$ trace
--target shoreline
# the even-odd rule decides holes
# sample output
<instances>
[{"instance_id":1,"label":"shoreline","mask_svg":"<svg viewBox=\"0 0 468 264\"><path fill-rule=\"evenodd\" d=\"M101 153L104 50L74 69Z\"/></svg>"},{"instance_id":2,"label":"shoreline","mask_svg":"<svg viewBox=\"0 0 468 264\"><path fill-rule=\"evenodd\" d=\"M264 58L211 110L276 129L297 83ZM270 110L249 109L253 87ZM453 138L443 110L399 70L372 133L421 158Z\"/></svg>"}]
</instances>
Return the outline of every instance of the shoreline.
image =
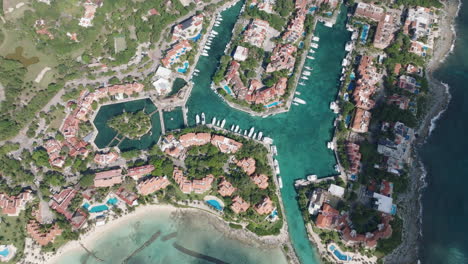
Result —
<instances>
[{"instance_id":1,"label":"shoreline","mask_svg":"<svg viewBox=\"0 0 468 264\"><path fill-rule=\"evenodd\" d=\"M247 230L232 229L221 217L197 208L182 208L167 204L152 204L150 205L138 206L135 211L111 220L104 225L97 228L93 226L77 240L70 241L58 249L56 253L48 253L44 254L45 258L43 262L34 262L37 263L59 263L56 261L65 256L83 250L82 245L89 247L93 247L98 239L102 236L107 234L145 215L165 212L169 212L173 221L193 216L202 217L214 227L218 231L228 238L237 240L243 244L252 246L263 249L272 249L277 248L281 250L290 263L299 263L296 258L290 241L288 232L283 228L280 234L276 236L269 236L261 237ZM291 249L286 253L282 246L285 244Z\"/></svg>"},{"instance_id":2,"label":"shoreline","mask_svg":"<svg viewBox=\"0 0 468 264\"><path fill-rule=\"evenodd\" d=\"M409 173L409 187L406 192L398 197L399 202L403 203L404 207L400 209L401 217L403 221L402 242L395 250L384 258L386 263L407 263L419 261L419 257L420 241L422 237L422 215L423 211L422 200L423 192L426 185L426 171L418 153L420 148L425 144L427 139L436 126L435 123L445 111L450 101L451 97L448 86L434 77L433 74L444 62L447 57L453 52L456 40L455 21L461 6L461 0L445 2L443 10L444 13L440 23L441 33L431 59L426 65L426 77L429 83L430 89L430 99L428 103L431 104L419 126L416 129L418 136L413 145L412 162Z\"/></svg>"}]
</instances>

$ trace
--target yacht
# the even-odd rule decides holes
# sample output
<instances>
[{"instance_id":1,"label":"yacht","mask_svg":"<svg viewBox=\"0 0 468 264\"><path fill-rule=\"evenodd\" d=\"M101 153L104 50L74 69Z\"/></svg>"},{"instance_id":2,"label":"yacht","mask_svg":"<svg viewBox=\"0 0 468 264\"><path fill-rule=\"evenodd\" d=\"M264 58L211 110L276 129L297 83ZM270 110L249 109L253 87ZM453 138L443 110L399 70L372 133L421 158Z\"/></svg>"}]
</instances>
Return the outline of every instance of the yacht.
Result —
<instances>
[{"instance_id":1,"label":"yacht","mask_svg":"<svg viewBox=\"0 0 468 264\"><path fill-rule=\"evenodd\" d=\"M314 175L309 175L307 176L307 180L311 182L315 182L318 178L317 175L313 174Z\"/></svg>"},{"instance_id":2,"label":"yacht","mask_svg":"<svg viewBox=\"0 0 468 264\"><path fill-rule=\"evenodd\" d=\"M335 143L332 141L331 141L327 143L327 148L331 149L332 150L336 149L335 148Z\"/></svg>"},{"instance_id":3,"label":"yacht","mask_svg":"<svg viewBox=\"0 0 468 264\"><path fill-rule=\"evenodd\" d=\"M255 132L252 137L254 139L258 138L257 137L257 132Z\"/></svg>"},{"instance_id":4,"label":"yacht","mask_svg":"<svg viewBox=\"0 0 468 264\"><path fill-rule=\"evenodd\" d=\"M280 176L278 176L278 182L280 189L284 187L283 186L282 180Z\"/></svg>"},{"instance_id":5,"label":"yacht","mask_svg":"<svg viewBox=\"0 0 468 264\"><path fill-rule=\"evenodd\" d=\"M298 91L296 91L295 93L296 95L300 95L302 94Z\"/></svg>"},{"instance_id":6,"label":"yacht","mask_svg":"<svg viewBox=\"0 0 468 264\"><path fill-rule=\"evenodd\" d=\"M216 117L213 117L211 123L212 125L216 125Z\"/></svg>"},{"instance_id":7,"label":"yacht","mask_svg":"<svg viewBox=\"0 0 468 264\"><path fill-rule=\"evenodd\" d=\"M197 113L196 118L196 123L197 125L200 124L200 117Z\"/></svg>"},{"instance_id":8,"label":"yacht","mask_svg":"<svg viewBox=\"0 0 468 264\"><path fill-rule=\"evenodd\" d=\"M249 132L248 137L252 137L252 136L254 132L254 127L252 127Z\"/></svg>"},{"instance_id":9,"label":"yacht","mask_svg":"<svg viewBox=\"0 0 468 264\"><path fill-rule=\"evenodd\" d=\"M272 155L277 155L277 147L273 145L272 147L271 145L271 149Z\"/></svg>"},{"instance_id":10,"label":"yacht","mask_svg":"<svg viewBox=\"0 0 468 264\"><path fill-rule=\"evenodd\" d=\"M236 133L239 132L240 127L239 126L238 124L235 128L234 132Z\"/></svg>"},{"instance_id":11,"label":"yacht","mask_svg":"<svg viewBox=\"0 0 468 264\"><path fill-rule=\"evenodd\" d=\"M299 85L304 86L306 84L304 82L300 82Z\"/></svg>"},{"instance_id":12,"label":"yacht","mask_svg":"<svg viewBox=\"0 0 468 264\"><path fill-rule=\"evenodd\" d=\"M306 101L303 100L299 98L296 97L292 100L295 102L301 104L306 104Z\"/></svg>"},{"instance_id":13,"label":"yacht","mask_svg":"<svg viewBox=\"0 0 468 264\"><path fill-rule=\"evenodd\" d=\"M195 69L194 72L198 73L201 72L197 69Z\"/></svg>"},{"instance_id":14,"label":"yacht","mask_svg":"<svg viewBox=\"0 0 468 264\"><path fill-rule=\"evenodd\" d=\"M220 127L221 120L218 120L216 124L217 127Z\"/></svg>"},{"instance_id":15,"label":"yacht","mask_svg":"<svg viewBox=\"0 0 468 264\"><path fill-rule=\"evenodd\" d=\"M226 121L224 118L221 123L221 128L224 128Z\"/></svg>"},{"instance_id":16,"label":"yacht","mask_svg":"<svg viewBox=\"0 0 468 264\"><path fill-rule=\"evenodd\" d=\"M295 102L291 103L296 106L300 105L299 104Z\"/></svg>"},{"instance_id":17,"label":"yacht","mask_svg":"<svg viewBox=\"0 0 468 264\"><path fill-rule=\"evenodd\" d=\"M247 130L244 130L244 131L243 135L246 136L247 136Z\"/></svg>"},{"instance_id":18,"label":"yacht","mask_svg":"<svg viewBox=\"0 0 468 264\"><path fill-rule=\"evenodd\" d=\"M308 80L308 78L304 76L302 76L301 79Z\"/></svg>"},{"instance_id":19,"label":"yacht","mask_svg":"<svg viewBox=\"0 0 468 264\"><path fill-rule=\"evenodd\" d=\"M314 54L315 52L316 51L311 48L309 51L310 53Z\"/></svg>"},{"instance_id":20,"label":"yacht","mask_svg":"<svg viewBox=\"0 0 468 264\"><path fill-rule=\"evenodd\" d=\"M340 172L340 168L338 164L336 164L334 168L335 168L335 171L339 173Z\"/></svg>"},{"instance_id":21,"label":"yacht","mask_svg":"<svg viewBox=\"0 0 468 264\"><path fill-rule=\"evenodd\" d=\"M280 174L280 170L278 161L275 159L274 162L275 172L277 175Z\"/></svg>"},{"instance_id":22,"label":"yacht","mask_svg":"<svg viewBox=\"0 0 468 264\"><path fill-rule=\"evenodd\" d=\"M203 126L204 125L206 124L205 116L205 113L203 112L201 116L201 120Z\"/></svg>"},{"instance_id":23,"label":"yacht","mask_svg":"<svg viewBox=\"0 0 468 264\"><path fill-rule=\"evenodd\" d=\"M313 37L313 41L317 42L321 39L319 37L315 36Z\"/></svg>"},{"instance_id":24,"label":"yacht","mask_svg":"<svg viewBox=\"0 0 468 264\"><path fill-rule=\"evenodd\" d=\"M305 66L305 69L310 70L308 71L312 70L312 68L308 66Z\"/></svg>"},{"instance_id":25,"label":"yacht","mask_svg":"<svg viewBox=\"0 0 468 264\"><path fill-rule=\"evenodd\" d=\"M308 76L312 75L311 74L311 72L309 71L305 71L304 70L303 75Z\"/></svg>"},{"instance_id":26,"label":"yacht","mask_svg":"<svg viewBox=\"0 0 468 264\"><path fill-rule=\"evenodd\" d=\"M232 125L230 129L232 131L234 131L235 125Z\"/></svg>"},{"instance_id":27,"label":"yacht","mask_svg":"<svg viewBox=\"0 0 468 264\"><path fill-rule=\"evenodd\" d=\"M261 140L263 136L263 132L259 132L257 139L257 140Z\"/></svg>"}]
</instances>

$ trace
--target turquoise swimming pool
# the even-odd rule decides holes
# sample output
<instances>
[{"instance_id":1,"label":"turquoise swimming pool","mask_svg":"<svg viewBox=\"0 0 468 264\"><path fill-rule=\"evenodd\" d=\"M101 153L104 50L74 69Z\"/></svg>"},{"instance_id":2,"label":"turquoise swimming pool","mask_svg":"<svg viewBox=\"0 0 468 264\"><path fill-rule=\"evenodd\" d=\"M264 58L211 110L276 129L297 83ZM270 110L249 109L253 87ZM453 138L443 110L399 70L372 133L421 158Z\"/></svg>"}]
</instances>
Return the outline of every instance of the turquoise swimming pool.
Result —
<instances>
[{"instance_id":1,"label":"turquoise swimming pool","mask_svg":"<svg viewBox=\"0 0 468 264\"><path fill-rule=\"evenodd\" d=\"M227 93L228 95L232 94L232 92L230 88L228 87L230 86L224 85L223 88Z\"/></svg>"},{"instance_id":2,"label":"turquoise swimming pool","mask_svg":"<svg viewBox=\"0 0 468 264\"><path fill-rule=\"evenodd\" d=\"M219 211L222 211L223 209L223 208L217 200L208 200L205 202L214 208Z\"/></svg>"},{"instance_id":3,"label":"turquoise swimming pool","mask_svg":"<svg viewBox=\"0 0 468 264\"><path fill-rule=\"evenodd\" d=\"M110 208L106 205L104 204L102 205L94 206L90 209L89 210L90 213L97 213L105 211L109 209Z\"/></svg>"},{"instance_id":4,"label":"turquoise swimming pool","mask_svg":"<svg viewBox=\"0 0 468 264\"><path fill-rule=\"evenodd\" d=\"M282 102L280 101L276 101L278 102L274 102L264 106L266 108L268 108L276 106L280 104Z\"/></svg>"},{"instance_id":5,"label":"turquoise swimming pool","mask_svg":"<svg viewBox=\"0 0 468 264\"><path fill-rule=\"evenodd\" d=\"M176 70L180 73L185 73L187 70L189 66L189 64L187 61L183 63L184 66L182 67L180 67Z\"/></svg>"},{"instance_id":6,"label":"turquoise swimming pool","mask_svg":"<svg viewBox=\"0 0 468 264\"><path fill-rule=\"evenodd\" d=\"M336 245L330 245L330 247L329 248L338 259L344 261L350 261L352 258L349 256L344 254L339 250L334 246Z\"/></svg>"},{"instance_id":7,"label":"turquoise swimming pool","mask_svg":"<svg viewBox=\"0 0 468 264\"><path fill-rule=\"evenodd\" d=\"M9 255L9 249L7 248L3 249L5 250L0 251L0 255L4 257L5 257Z\"/></svg>"},{"instance_id":8,"label":"turquoise swimming pool","mask_svg":"<svg viewBox=\"0 0 468 264\"><path fill-rule=\"evenodd\" d=\"M118 203L118 199L115 197L108 199L107 204L112 205L116 205Z\"/></svg>"}]
</instances>

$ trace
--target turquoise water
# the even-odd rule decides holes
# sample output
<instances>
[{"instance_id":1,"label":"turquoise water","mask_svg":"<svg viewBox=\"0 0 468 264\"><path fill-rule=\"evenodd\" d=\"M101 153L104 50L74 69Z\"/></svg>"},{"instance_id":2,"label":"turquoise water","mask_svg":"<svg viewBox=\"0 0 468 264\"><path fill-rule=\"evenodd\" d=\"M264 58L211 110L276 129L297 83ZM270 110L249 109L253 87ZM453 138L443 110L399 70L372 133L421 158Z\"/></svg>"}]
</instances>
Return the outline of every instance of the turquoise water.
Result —
<instances>
[{"instance_id":1,"label":"turquoise water","mask_svg":"<svg viewBox=\"0 0 468 264\"><path fill-rule=\"evenodd\" d=\"M97 213L101 212L106 211L109 209L107 205L103 204L103 205L94 206L90 209L89 210L90 213Z\"/></svg>"},{"instance_id":2,"label":"turquoise water","mask_svg":"<svg viewBox=\"0 0 468 264\"><path fill-rule=\"evenodd\" d=\"M109 199L108 198L107 204L112 205L116 205L118 203L118 199L114 197Z\"/></svg>"},{"instance_id":3,"label":"turquoise water","mask_svg":"<svg viewBox=\"0 0 468 264\"><path fill-rule=\"evenodd\" d=\"M184 62L183 65L183 67L180 67L176 70L180 73L185 73L189 67L189 63L188 62Z\"/></svg>"},{"instance_id":4,"label":"turquoise water","mask_svg":"<svg viewBox=\"0 0 468 264\"><path fill-rule=\"evenodd\" d=\"M284 187L281 191L292 241L302 263L317 263L315 252L307 237L303 220L296 201L296 194L293 183L295 179L302 178L310 174L316 174L322 177L333 174L336 162L331 150L327 149L326 144L332 137L333 121L335 116L329 109L329 103L334 100L337 92L341 70L341 62L345 54L344 48L345 44L350 38L350 34L345 28L346 15L343 11L335 28L327 28L322 24L318 24L315 35L320 37L319 48L315 55L316 60L307 60L306 65L313 68L313 76L307 82L305 86L299 86L300 98L307 101L306 105L293 106L290 112L266 118L253 117L243 112L235 110L226 105L210 88L211 78L217 67L213 62L215 58L219 60L231 35L230 31L235 21L224 17L223 26L220 30L218 37L213 40L213 45L209 53L210 57L201 57L196 67L201 73L193 78L195 85L187 105L189 110L188 117L190 126L195 124L195 115L204 112L208 121L215 116L219 119L226 118L226 127L236 124L245 129L255 126L256 131L263 131L264 135L273 138L279 153L278 159L281 167L281 175Z\"/></svg>"},{"instance_id":5,"label":"turquoise water","mask_svg":"<svg viewBox=\"0 0 468 264\"><path fill-rule=\"evenodd\" d=\"M54 263L81 264L81 263L94 264L102 263L109 264L122 263L125 259L141 246L154 234L160 230L161 235L150 245L128 260L128 264L155 263L166 263L203 264L210 263L182 253L174 248L173 243L176 243L186 248L218 259L228 263L245 264L286 264L287 262L280 249L260 249L252 245L246 244L227 237L215 229L205 216L193 215L173 218L170 212L149 212L138 219L127 222L108 232L106 236L100 238L92 244L86 244L85 246L95 251L96 255L105 261L101 262L88 256L84 250L80 248L76 251L69 252ZM176 237L164 240L163 238L173 232L177 232Z\"/></svg>"},{"instance_id":6,"label":"turquoise water","mask_svg":"<svg viewBox=\"0 0 468 264\"><path fill-rule=\"evenodd\" d=\"M107 146L114 146L120 143L119 147L121 150L136 149L146 149L155 144L158 140L161 134L161 128L159 115L156 111L157 109L150 99L142 99L117 104L107 105L101 107L93 122L97 129L98 133L94 141L98 148L104 148ZM136 112L143 109L148 114L154 113L151 117L152 128L149 133L141 137L139 140L126 138L121 141L113 138L117 136L117 131L107 126L107 121L111 118L124 112L124 110L128 112Z\"/></svg>"},{"instance_id":7,"label":"turquoise water","mask_svg":"<svg viewBox=\"0 0 468 264\"><path fill-rule=\"evenodd\" d=\"M0 255L4 257L8 256L9 252L9 249L7 248L3 249L5 250L0 251Z\"/></svg>"},{"instance_id":8,"label":"turquoise water","mask_svg":"<svg viewBox=\"0 0 468 264\"><path fill-rule=\"evenodd\" d=\"M319 48L315 54L315 60L307 60L306 65L313 68L313 75L304 86L299 86L300 98L307 101L306 105L293 106L289 112L266 118L253 117L243 112L235 110L226 105L210 88L211 78L215 71L219 60L223 53L226 45L232 35L231 31L236 21L242 4L240 1L236 6L224 12L221 26L216 29L220 34L214 39L208 57L201 57L196 67L201 73L193 78L195 84L187 104L189 125L195 125L195 115L205 112L207 121L216 116L218 120L226 118L228 128L234 123L244 129L254 126L257 131L262 131L264 135L273 138L279 153L278 158L284 187L281 191L290 233L293 245L302 263L318 263L314 249L307 237L303 220L296 199L296 194L293 183L297 179L314 173L322 177L334 174L335 159L332 151L326 148L326 144L332 137L334 115L329 108L329 103L335 99L338 88L342 60L345 54L344 45L350 38L350 33L345 29L346 9L343 9L336 26L330 29L319 22L315 35L320 37ZM163 222L163 217L158 215L150 220L146 219L135 220L127 227L103 237L92 248L114 260L121 260L145 240L152 233L147 230L183 230L187 240L181 240L201 252L213 254L230 263L285 263L280 251L266 251L243 244L238 241L230 240L213 230L208 232L200 219L191 218L191 223L175 227L169 222ZM169 247L156 241L136 256L138 261L129 263L177 263L190 263L194 258L186 259ZM74 261L83 260L83 253L66 258ZM146 232L134 231L135 224L148 231ZM196 236L196 241L192 245L187 241L193 241Z\"/></svg>"},{"instance_id":9,"label":"turquoise water","mask_svg":"<svg viewBox=\"0 0 468 264\"><path fill-rule=\"evenodd\" d=\"M341 260L346 261L350 260L351 258L344 254L333 245L332 246L331 244L330 249L337 258Z\"/></svg>"},{"instance_id":10,"label":"turquoise water","mask_svg":"<svg viewBox=\"0 0 468 264\"><path fill-rule=\"evenodd\" d=\"M422 248L420 254L423 263L438 264L438 263L451 264L468 263L468 198L467 194L468 178L468 138L465 133L468 129L468 91L467 87L468 79L468 28L468 0L463 0L463 5L457 20L457 39L453 55L449 56L440 69L436 71L435 77L449 85L452 98L446 111L437 122L436 128L420 151L421 157L427 172L426 180L428 185L424 192L423 201L423 227Z\"/></svg>"},{"instance_id":11,"label":"turquoise water","mask_svg":"<svg viewBox=\"0 0 468 264\"><path fill-rule=\"evenodd\" d=\"M205 202L216 209L216 210L221 211L223 210L223 208L220 203L216 200L208 200Z\"/></svg>"}]
</instances>

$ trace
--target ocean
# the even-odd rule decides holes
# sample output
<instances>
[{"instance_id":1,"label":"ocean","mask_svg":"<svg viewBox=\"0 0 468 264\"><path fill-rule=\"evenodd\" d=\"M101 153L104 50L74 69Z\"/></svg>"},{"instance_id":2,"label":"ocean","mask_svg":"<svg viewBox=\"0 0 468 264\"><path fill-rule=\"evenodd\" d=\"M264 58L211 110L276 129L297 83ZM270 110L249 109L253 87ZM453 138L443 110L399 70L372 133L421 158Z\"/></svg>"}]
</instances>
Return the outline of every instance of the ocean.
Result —
<instances>
[{"instance_id":1,"label":"ocean","mask_svg":"<svg viewBox=\"0 0 468 264\"><path fill-rule=\"evenodd\" d=\"M468 0L462 0L463 4L456 22L457 37L454 49L434 75L437 79L447 84L452 97L447 109L434 124L432 133L420 150L421 158L427 172L426 178L427 186L424 191L422 203L423 207L422 241L420 255L421 263L448 264L457 264L468 263L468 193L467 189L468 183L468 138L466 133L468 129L468 52L466 48L468 44Z\"/></svg>"}]
</instances>

